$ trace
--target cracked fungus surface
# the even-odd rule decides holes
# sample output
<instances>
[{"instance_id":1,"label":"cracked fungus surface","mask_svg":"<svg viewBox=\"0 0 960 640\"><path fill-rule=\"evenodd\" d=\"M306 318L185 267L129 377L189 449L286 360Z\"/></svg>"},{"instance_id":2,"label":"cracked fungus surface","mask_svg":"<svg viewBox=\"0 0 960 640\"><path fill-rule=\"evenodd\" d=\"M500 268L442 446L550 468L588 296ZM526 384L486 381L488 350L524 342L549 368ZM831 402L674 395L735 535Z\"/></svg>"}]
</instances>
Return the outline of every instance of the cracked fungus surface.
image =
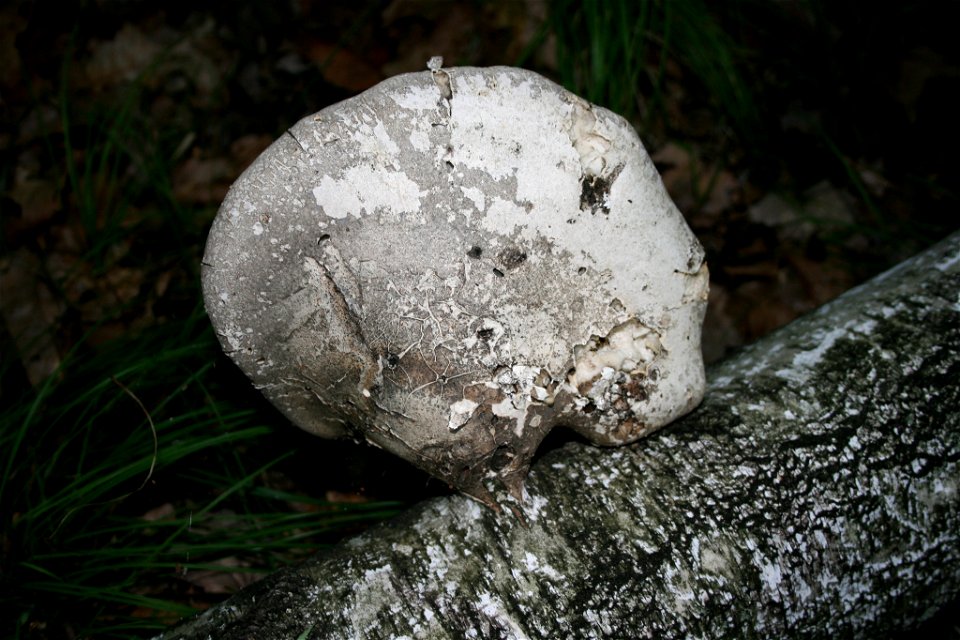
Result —
<instances>
[{"instance_id":1,"label":"cracked fungus surface","mask_svg":"<svg viewBox=\"0 0 960 640\"><path fill-rule=\"evenodd\" d=\"M355 435L392 450L475 496L484 480L496 478L518 495L532 452L550 427L569 425L599 444L620 444L633 441L695 407L704 390L699 331L706 302L707 272L702 249L668 197L636 134L622 118L586 102L536 74L516 69L439 68L392 78L365 93L302 120L265 152L231 189L211 232L204 263L205 298L223 347L261 390L298 425L322 436Z\"/></svg>"}]
</instances>

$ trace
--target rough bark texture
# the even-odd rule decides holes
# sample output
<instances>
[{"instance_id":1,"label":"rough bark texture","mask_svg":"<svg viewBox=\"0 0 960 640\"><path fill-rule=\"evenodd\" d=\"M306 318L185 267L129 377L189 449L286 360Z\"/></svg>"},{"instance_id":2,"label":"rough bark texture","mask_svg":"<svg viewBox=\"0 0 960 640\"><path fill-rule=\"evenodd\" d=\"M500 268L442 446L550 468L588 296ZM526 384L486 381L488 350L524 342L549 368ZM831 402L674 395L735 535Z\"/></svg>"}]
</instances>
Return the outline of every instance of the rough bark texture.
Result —
<instances>
[{"instance_id":1,"label":"rough bark texture","mask_svg":"<svg viewBox=\"0 0 960 640\"><path fill-rule=\"evenodd\" d=\"M711 371L705 403L687 418L633 445L609 449L571 443L548 454L534 466L523 506L502 497L499 515L459 495L431 501L300 566L273 575L215 609L168 632L163 638L665 638L876 637L890 630L912 626L960 594L960 277L960 233L747 349Z\"/></svg>"}]
</instances>

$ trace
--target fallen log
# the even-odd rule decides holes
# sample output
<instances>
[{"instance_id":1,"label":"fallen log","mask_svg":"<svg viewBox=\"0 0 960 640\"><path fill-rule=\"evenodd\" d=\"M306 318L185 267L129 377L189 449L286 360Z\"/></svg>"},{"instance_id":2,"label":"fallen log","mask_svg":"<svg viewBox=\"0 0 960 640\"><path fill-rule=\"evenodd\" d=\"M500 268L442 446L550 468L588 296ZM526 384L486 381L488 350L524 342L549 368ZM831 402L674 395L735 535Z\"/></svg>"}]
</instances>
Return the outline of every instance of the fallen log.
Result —
<instances>
[{"instance_id":1,"label":"fallen log","mask_svg":"<svg viewBox=\"0 0 960 640\"><path fill-rule=\"evenodd\" d=\"M500 495L500 514L459 495L432 500L301 565L274 574L213 609L166 632L163 639L316 638L757 638L872 637L915 626L960 594L960 233L736 354L711 370L705 402L691 415L630 446L608 449L572 442L543 456L533 467L524 504Z\"/></svg>"}]
</instances>

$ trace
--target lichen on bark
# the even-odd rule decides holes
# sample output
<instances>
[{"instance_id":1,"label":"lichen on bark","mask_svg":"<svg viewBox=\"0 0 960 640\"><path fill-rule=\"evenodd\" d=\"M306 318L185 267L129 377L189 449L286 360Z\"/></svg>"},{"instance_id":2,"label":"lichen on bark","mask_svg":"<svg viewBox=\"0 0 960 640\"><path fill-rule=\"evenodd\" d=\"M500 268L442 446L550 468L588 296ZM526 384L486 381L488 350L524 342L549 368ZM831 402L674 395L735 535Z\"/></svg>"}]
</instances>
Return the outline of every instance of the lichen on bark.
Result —
<instances>
[{"instance_id":1,"label":"lichen on bark","mask_svg":"<svg viewBox=\"0 0 960 640\"><path fill-rule=\"evenodd\" d=\"M618 637L803 638L874 637L914 625L960 593L960 233L747 349L709 371L710 385L703 405L681 421L633 445L610 450L571 442L535 463L523 505L501 495L502 505L523 511L523 520L496 514L458 495L433 500L298 567L278 573L215 609L167 633L164 638L344 638L587 638Z\"/></svg>"}]
</instances>

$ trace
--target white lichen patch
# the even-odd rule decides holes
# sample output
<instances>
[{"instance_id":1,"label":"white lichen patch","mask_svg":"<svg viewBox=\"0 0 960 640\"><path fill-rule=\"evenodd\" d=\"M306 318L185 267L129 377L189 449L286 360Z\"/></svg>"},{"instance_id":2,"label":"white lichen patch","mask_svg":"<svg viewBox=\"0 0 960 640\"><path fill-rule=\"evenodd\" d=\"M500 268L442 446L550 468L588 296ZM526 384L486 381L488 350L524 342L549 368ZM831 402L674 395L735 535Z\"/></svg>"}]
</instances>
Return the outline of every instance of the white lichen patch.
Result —
<instances>
[{"instance_id":1,"label":"white lichen patch","mask_svg":"<svg viewBox=\"0 0 960 640\"><path fill-rule=\"evenodd\" d=\"M542 575L547 578L553 580L562 580L562 575L547 563L543 562L534 554L529 552L525 552L522 562L528 571Z\"/></svg>"},{"instance_id":2,"label":"white lichen patch","mask_svg":"<svg viewBox=\"0 0 960 640\"><path fill-rule=\"evenodd\" d=\"M415 129L410 132L408 139L412 147L419 152L427 152L430 148L430 139L427 131L422 129Z\"/></svg>"},{"instance_id":3,"label":"white lichen patch","mask_svg":"<svg viewBox=\"0 0 960 640\"><path fill-rule=\"evenodd\" d=\"M365 214L371 214L379 210L389 211L394 214L412 213L419 210L421 193L416 182L412 181L405 173L383 169L379 170L369 166L354 166L346 169L341 180L323 175L319 185L313 188L312 192L317 204L327 216L336 219L342 219L351 216L358 219Z\"/></svg>"},{"instance_id":4,"label":"white lichen patch","mask_svg":"<svg viewBox=\"0 0 960 640\"><path fill-rule=\"evenodd\" d=\"M463 195L469 199L479 213L484 213L486 208L486 197L483 191L475 187L461 186L460 188Z\"/></svg>"},{"instance_id":5,"label":"white lichen patch","mask_svg":"<svg viewBox=\"0 0 960 640\"><path fill-rule=\"evenodd\" d=\"M509 637L513 640L527 640L528 636L523 630L522 626L517 622L509 612L500 598L487 592L479 594L479 598L476 609L499 627L506 630L510 633Z\"/></svg>"}]
</instances>

